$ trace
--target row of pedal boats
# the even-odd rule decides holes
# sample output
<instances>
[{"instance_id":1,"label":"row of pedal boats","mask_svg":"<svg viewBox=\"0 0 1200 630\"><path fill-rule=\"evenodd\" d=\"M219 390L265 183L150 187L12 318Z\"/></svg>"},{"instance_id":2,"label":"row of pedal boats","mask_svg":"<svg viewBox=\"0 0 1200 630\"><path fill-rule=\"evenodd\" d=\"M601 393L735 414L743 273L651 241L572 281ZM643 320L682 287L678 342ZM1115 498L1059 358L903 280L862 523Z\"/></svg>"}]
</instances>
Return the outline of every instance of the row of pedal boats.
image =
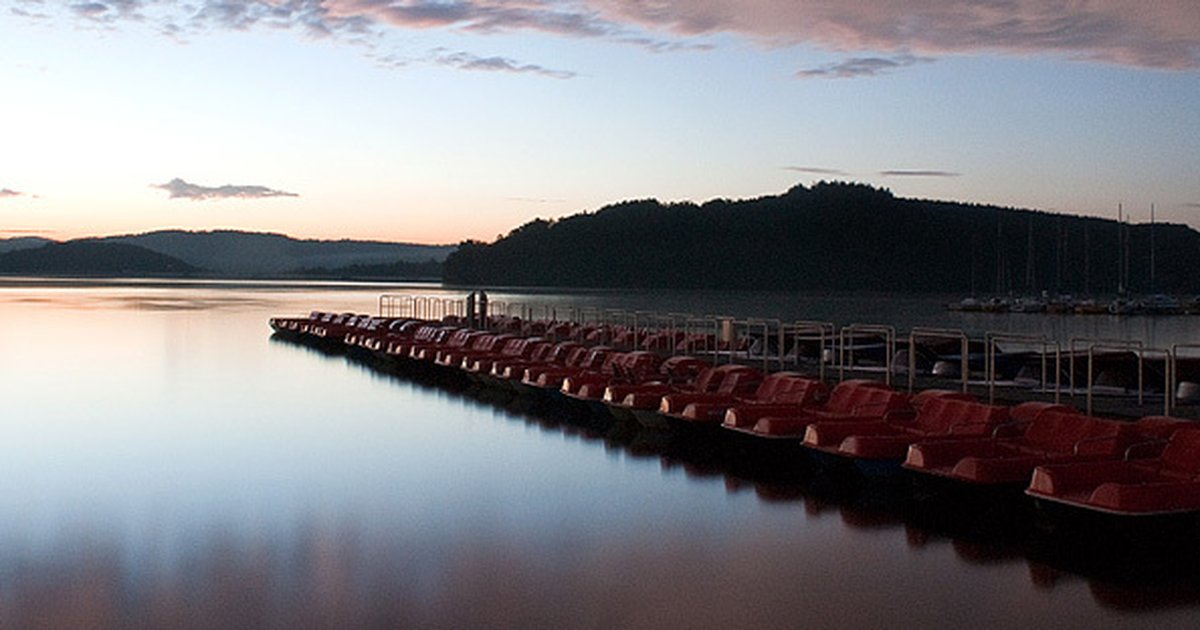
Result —
<instances>
[{"instance_id":1,"label":"row of pedal boats","mask_svg":"<svg viewBox=\"0 0 1200 630\"><path fill-rule=\"evenodd\" d=\"M832 384L798 371L767 372L739 363L714 364L704 358L686 355L667 356L648 350L619 351L610 345L588 345L588 338L613 338L611 331L596 336L595 325L496 319L484 328L472 328L453 317L438 321L317 312L301 318L271 318L269 325L278 335L330 346L345 347L405 366L450 371L487 386L512 390L523 395L562 397L622 421L634 421L651 430L709 432L809 454L826 465L851 467L871 476L905 471L965 489L1018 488L1039 502L1074 511L1127 518L1200 513L1200 423L1164 416L1148 416L1133 421L1087 416L1071 406L1035 401L1009 405L987 404L962 391L931 389L909 394L875 380L851 379Z\"/></svg>"}]
</instances>

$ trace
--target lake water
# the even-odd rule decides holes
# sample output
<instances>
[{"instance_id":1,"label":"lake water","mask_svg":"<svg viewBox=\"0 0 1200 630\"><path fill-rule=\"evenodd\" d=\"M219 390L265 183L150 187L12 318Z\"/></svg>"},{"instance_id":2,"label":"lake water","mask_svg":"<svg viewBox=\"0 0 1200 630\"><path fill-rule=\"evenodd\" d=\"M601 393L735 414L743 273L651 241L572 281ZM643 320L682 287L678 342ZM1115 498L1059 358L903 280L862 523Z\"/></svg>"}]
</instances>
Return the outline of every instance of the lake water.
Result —
<instances>
[{"instance_id":1,"label":"lake water","mask_svg":"<svg viewBox=\"0 0 1200 630\"><path fill-rule=\"evenodd\" d=\"M1143 563L1115 550L1065 550L1032 534L989 526L987 508L960 519L925 518L885 489L843 488L805 472L781 482L724 453L638 434L585 427L553 408L523 406L476 392L382 373L359 362L271 338L266 318L318 309L373 312L378 294L415 289L364 285L5 281L0 287L0 581L0 627L632 627L1057 627L1194 627L1200 608L1200 579L1162 557ZM858 321L947 325L945 314L923 315L932 299L776 297L767 316L853 322L845 306L875 308ZM613 307L736 313L750 297L733 294L497 294L493 299L564 299ZM1120 323L1106 317L1078 326L1141 326L1169 341L1192 338L1190 321ZM1015 327L1064 325L1030 315Z\"/></svg>"}]
</instances>

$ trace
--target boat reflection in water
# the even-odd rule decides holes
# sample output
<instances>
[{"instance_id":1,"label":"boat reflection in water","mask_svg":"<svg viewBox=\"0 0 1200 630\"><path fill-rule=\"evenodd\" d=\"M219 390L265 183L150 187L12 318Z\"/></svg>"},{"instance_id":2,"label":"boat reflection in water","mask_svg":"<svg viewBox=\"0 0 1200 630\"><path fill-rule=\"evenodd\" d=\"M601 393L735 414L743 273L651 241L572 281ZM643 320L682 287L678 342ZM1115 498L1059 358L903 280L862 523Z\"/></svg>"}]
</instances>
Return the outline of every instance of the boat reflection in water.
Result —
<instances>
[{"instance_id":1,"label":"boat reflection in water","mask_svg":"<svg viewBox=\"0 0 1200 630\"><path fill-rule=\"evenodd\" d=\"M763 504L801 507L807 522L818 522L832 517L847 530L875 536L885 532L901 533L910 551L921 553L947 545L957 561L967 566L1025 568L1030 585L1041 592L1084 580L1096 604L1106 609L1124 612L1185 609L1200 605L1200 530L1193 515L1175 521L1148 523L1098 523L1087 519L1066 524L1040 516L1027 496L1004 489L992 492L977 487L938 493L905 477L873 479L818 465L791 446L708 432L651 430L634 421L620 422L568 402L514 394L474 383L436 379L427 384L447 389L462 397L500 408L512 419L546 432L602 445L612 457L626 456L658 461L664 474L678 474L697 482L720 481L729 495L752 495ZM380 366L370 359L346 357L350 361L376 371ZM663 561L687 564L682 557Z\"/></svg>"},{"instance_id":2,"label":"boat reflection in water","mask_svg":"<svg viewBox=\"0 0 1200 630\"><path fill-rule=\"evenodd\" d=\"M1128 551L1036 528L1037 519L1011 518L1007 503L951 504L901 485L873 484L824 472L783 451L654 431L471 385L392 374L353 358L267 338L266 317L321 307L361 311L373 307L379 287L146 285L136 284L0 285L0 386L3 396L0 509L0 627L764 627L920 625L1012 627L1128 624L1193 628L1200 584L1186 549Z\"/></svg>"}]
</instances>

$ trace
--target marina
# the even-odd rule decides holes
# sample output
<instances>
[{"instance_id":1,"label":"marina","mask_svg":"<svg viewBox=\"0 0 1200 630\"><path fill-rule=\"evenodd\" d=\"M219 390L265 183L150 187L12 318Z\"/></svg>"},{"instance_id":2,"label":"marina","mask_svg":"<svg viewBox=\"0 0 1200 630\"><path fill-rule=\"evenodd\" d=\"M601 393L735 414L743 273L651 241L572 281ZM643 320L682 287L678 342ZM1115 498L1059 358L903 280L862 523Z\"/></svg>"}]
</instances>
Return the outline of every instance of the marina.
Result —
<instances>
[{"instance_id":1,"label":"marina","mask_svg":"<svg viewBox=\"0 0 1200 630\"><path fill-rule=\"evenodd\" d=\"M363 355L272 338L264 322L282 313L306 313L315 304L339 312L375 311L379 294L406 291L461 299L462 292L430 287L277 283L116 281L84 282L7 282L1 289L6 475L23 481L0 492L6 515L0 554L3 625L28 627L85 618L107 625L286 626L317 618L330 626L594 625L624 627L874 625L894 622L901 610L914 625L1020 627L1030 624L1190 627L1200 603L1200 578L1188 553L1082 542L1072 545L1035 527L1008 503L959 502L851 482L808 463L784 468L771 445L718 448L702 435L646 430L636 423L599 422L575 403L518 396L442 374L384 371ZM786 303L786 296L726 295L713 299L713 311L733 303ZM658 295L661 311L697 297L681 293ZM820 296L814 303L876 302L874 298ZM574 293L563 300L614 302L611 295ZM545 294L494 294L506 301L545 299ZM927 299L910 312L925 313L938 299Z\"/></svg>"},{"instance_id":2,"label":"marina","mask_svg":"<svg viewBox=\"0 0 1200 630\"><path fill-rule=\"evenodd\" d=\"M901 476L900 467L987 489L1008 487L1040 500L1078 507L1082 518L1130 517L1129 522L1186 521L1184 543L1200 530L1200 480L1200 427L1171 413L1178 404L1176 390L1195 387L1193 381L1179 381L1178 343L1161 360L1163 413L1122 421L1093 417L1096 348L1126 348L1113 359L1133 359L1137 373L1136 404L1146 404L1146 349L1133 342L1071 340L1067 378L1075 397L1077 344L1086 349L1086 415L1063 403L1062 345L1052 340L987 333L984 371L988 404L980 404L972 394L971 340L963 331L914 329L901 362L892 326L852 325L838 331L833 324L761 320L638 313L606 312L601 321L570 308L568 318L528 318L533 308L520 304L520 316L490 314L487 293L471 293L460 301L408 295L381 295L378 316L313 312L302 318L272 318L269 323L277 336L362 356L385 369L428 371L520 396L574 401L602 430L631 418L650 431L702 431L715 442L722 428L783 450L781 467L799 466L788 461L811 457L833 469L836 461L851 463L868 478ZM846 379L864 369L853 356L882 346L886 354L875 364L883 379ZM1000 377L1000 357L1013 364L1039 361L1041 380ZM929 338L958 340L959 356L938 354L917 341ZM1035 395L1017 404L995 404L998 379L1008 388ZM1037 355L1001 354L999 342L1037 343L1043 350ZM959 364L958 389L945 388L948 372L937 368L953 359ZM891 388L894 372L908 374L908 395ZM826 362L837 372L837 386L825 383ZM1047 376L1049 346L1053 346L1053 373ZM809 372L783 370L788 362ZM1009 367L1009 373L1024 374L1027 367ZM1053 402L1034 399L1052 391ZM919 371L918 354L930 356ZM1133 399L1129 389L1115 397ZM1119 369L1113 360L1105 374Z\"/></svg>"}]
</instances>

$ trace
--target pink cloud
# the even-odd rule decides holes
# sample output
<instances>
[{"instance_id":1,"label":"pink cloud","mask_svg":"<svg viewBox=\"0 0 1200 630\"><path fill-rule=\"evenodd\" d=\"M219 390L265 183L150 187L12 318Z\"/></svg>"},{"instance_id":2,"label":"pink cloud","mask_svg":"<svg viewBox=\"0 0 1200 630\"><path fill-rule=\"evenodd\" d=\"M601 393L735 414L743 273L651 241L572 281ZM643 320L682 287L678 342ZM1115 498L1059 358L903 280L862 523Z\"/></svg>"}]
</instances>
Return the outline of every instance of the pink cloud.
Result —
<instances>
[{"instance_id":1,"label":"pink cloud","mask_svg":"<svg viewBox=\"0 0 1200 630\"><path fill-rule=\"evenodd\" d=\"M811 44L836 51L886 51L930 54L992 52L1012 54L1053 54L1135 66L1180 69L1200 67L1200 4L1193 0L1160 0L1133 5L1123 0L1016 0L1002 1L948 0L914 0L910 2L871 0L848 2L837 0L656 0L652 1L590 0L611 19L636 23L646 28L690 35L724 32L743 34L771 44Z\"/></svg>"},{"instance_id":2,"label":"pink cloud","mask_svg":"<svg viewBox=\"0 0 1200 630\"><path fill-rule=\"evenodd\" d=\"M187 182L178 177L164 184L154 185L152 187L168 191L170 199L180 199L201 200L235 198L244 199L277 197L298 197L298 194L274 189L259 185L238 185L204 186Z\"/></svg>"},{"instance_id":3,"label":"pink cloud","mask_svg":"<svg viewBox=\"0 0 1200 630\"><path fill-rule=\"evenodd\" d=\"M1155 0L1133 4L1126 0L843 0L244 0L199 0L182 7L144 0L96 0L69 4L73 14L92 21L157 20L166 31L201 32L213 27L248 29L258 26L304 29L317 36L342 35L359 38L385 30L446 29L478 33L533 31L568 37L593 38L639 45L655 51L705 49L713 44L687 41L692 36L725 33L750 38L768 45L805 45L850 54L852 63L815 68L816 73L800 76L861 76L873 74L885 64L932 55L991 53L1018 55L1051 55L1142 67L1173 69L1200 68L1200 3L1195 0Z\"/></svg>"},{"instance_id":4,"label":"pink cloud","mask_svg":"<svg viewBox=\"0 0 1200 630\"><path fill-rule=\"evenodd\" d=\"M587 7L586 2L564 2L551 0L404 0L326 0L322 5L329 16L338 19L364 18L402 28L426 28L453 27L471 31L492 32L511 30L536 30L560 35L593 37L614 34L618 26L600 18L598 12Z\"/></svg>"}]
</instances>

